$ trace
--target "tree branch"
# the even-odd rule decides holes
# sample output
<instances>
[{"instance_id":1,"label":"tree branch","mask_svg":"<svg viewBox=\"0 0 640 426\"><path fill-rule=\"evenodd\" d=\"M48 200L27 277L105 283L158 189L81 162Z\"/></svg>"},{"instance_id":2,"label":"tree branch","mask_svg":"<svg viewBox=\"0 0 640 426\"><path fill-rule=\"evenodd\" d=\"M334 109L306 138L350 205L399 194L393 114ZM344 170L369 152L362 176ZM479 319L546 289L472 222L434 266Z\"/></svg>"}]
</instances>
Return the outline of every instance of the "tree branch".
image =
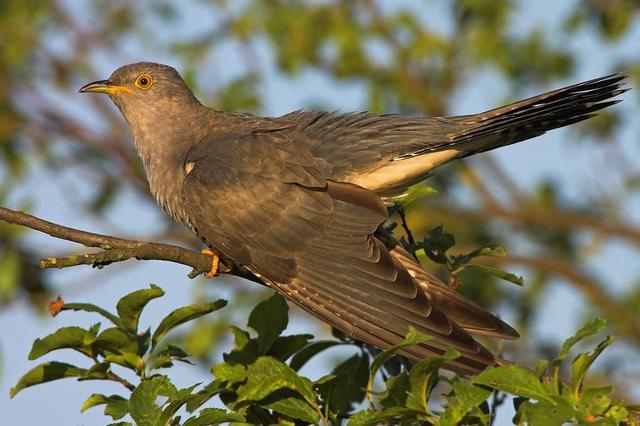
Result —
<instances>
[{"instance_id":1,"label":"tree branch","mask_svg":"<svg viewBox=\"0 0 640 426\"><path fill-rule=\"evenodd\" d=\"M100 268L109 264L134 258L141 260L162 260L182 264L194 268L189 274L190 279L210 271L212 264L211 257L195 251L174 245L162 243L136 241L83 231L50 222L22 212L0 207L0 220L13 224L24 226L47 234L56 238L72 241L88 247L102 248L100 252L71 256L62 258L48 257L40 261L41 268L62 268L80 265L90 265ZM243 267L233 264L220 269L220 273L233 275L263 284L258 278Z\"/></svg>"}]
</instances>

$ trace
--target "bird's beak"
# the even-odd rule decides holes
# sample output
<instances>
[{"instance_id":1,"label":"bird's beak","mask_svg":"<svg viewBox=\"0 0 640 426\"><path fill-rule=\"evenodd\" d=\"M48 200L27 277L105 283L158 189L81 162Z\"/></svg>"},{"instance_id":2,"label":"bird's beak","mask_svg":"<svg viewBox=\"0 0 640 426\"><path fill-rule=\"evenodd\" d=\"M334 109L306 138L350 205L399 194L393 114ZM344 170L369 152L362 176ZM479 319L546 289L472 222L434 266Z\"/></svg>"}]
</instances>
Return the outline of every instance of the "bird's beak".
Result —
<instances>
[{"instance_id":1,"label":"bird's beak","mask_svg":"<svg viewBox=\"0 0 640 426\"><path fill-rule=\"evenodd\" d=\"M120 86L112 84L109 80L100 80L87 84L79 89L79 93L103 93L111 95L121 93L130 93L133 91L129 88L124 86Z\"/></svg>"}]
</instances>

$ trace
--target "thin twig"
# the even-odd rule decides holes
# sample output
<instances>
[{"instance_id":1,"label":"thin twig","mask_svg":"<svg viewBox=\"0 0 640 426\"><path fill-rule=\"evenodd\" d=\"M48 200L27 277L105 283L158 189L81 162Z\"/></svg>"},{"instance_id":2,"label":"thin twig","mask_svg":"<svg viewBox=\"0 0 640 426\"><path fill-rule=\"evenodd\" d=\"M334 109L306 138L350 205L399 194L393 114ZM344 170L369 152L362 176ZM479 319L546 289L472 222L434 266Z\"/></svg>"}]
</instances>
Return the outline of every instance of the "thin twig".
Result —
<instances>
[{"instance_id":1,"label":"thin twig","mask_svg":"<svg viewBox=\"0 0 640 426\"><path fill-rule=\"evenodd\" d=\"M78 255L60 258L54 257L48 257L40 261L40 267L45 268L61 268L80 265L91 265L99 268L112 263L134 258L142 260L164 260L189 266L194 268L188 277L193 278L203 273L207 273L211 268L211 257L192 250L170 244L130 240L78 230L50 222L22 212L0 207L0 220L10 223L27 227L47 234L54 237L78 243L88 247L100 248L103 250L96 253ZM225 269L221 269L220 273L235 275L258 283L263 284L258 278L242 267L234 264Z\"/></svg>"},{"instance_id":2,"label":"thin twig","mask_svg":"<svg viewBox=\"0 0 640 426\"><path fill-rule=\"evenodd\" d=\"M410 247L410 252L417 261L418 259L416 252L416 242L410 229L407 223L406 218L405 211L403 207L398 207L397 211L400 218L402 226L407 236Z\"/></svg>"},{"instance_id":3,"label":"thin twig","mask_svg":"<svg viewBox=\"0 0 640 426\"><path fill-rule=\"evenodd\" d=\"M107 379L121 384L125 387L130 391L136 390L136 386L129 382L125 379L118 375L112 372L111 372L107 374Z\"/></svg>"}]
</instances>

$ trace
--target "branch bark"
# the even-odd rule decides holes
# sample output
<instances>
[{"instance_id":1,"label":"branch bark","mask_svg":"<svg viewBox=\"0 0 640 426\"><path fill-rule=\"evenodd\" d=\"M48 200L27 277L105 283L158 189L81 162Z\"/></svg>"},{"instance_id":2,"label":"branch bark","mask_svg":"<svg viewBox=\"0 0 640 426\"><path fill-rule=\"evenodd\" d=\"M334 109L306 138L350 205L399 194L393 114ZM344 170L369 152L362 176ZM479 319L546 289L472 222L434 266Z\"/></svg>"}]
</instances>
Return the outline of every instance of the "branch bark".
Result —
<instances>
[{"instance_id":1,"label":"branch bark","mask_svg":"<svg viewBox=\"0 0 640 426\"><path fill-rule=\"evenodd\" d=\"M54 268L62 268L80 265L90 265L100 268L112 263L134 258L140 260L159 260L168 261L189 266L194 269L189 273L190 279L210 271L212 264L211 257L195 251L175 245L162 243L131 240L83 231L50 222L22 212L0 207L0 219L8 223L22 226L45 233L53 237L78 243L88 247L103 249L95 253L83 254L66 257L48 257L41 260L40 265L43 269ZM263 284L257 277L241 266L233 264L220 269L220 273L233 275Z\"/></svg>"}]
</instances>

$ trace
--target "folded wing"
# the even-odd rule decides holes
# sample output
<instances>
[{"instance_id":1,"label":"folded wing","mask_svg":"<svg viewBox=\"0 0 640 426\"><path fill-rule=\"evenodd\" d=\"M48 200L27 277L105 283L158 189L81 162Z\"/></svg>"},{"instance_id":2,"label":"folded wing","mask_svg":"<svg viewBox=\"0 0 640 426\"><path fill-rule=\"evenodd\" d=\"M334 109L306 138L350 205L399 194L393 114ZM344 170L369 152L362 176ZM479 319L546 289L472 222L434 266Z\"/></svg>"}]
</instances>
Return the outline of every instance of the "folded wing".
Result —
<instances>
[{"instance_id":1,"label":"folded wing","mask_svg":"<svg viewBox=\"0 0 640 426\"><path fill-rule=\"evenodd\" d=\"M187 160L192 166L185 178L183 195L190 226L209 244L237 262L245 265L269 285L302 308L355 338L385 349L401 341L411 326L434 338L427 343L407 348L402 353L414 359L442 353L449 347L455 347L463 356L446 367L465 373L474 373L495 362L492 354L472 338L455 319L455 305L466 306L468 315L486 311L461 302L458 293L448 294L445 289L427 291L414 277L421 268L388 248L374 235L378 226L387 219L387 212L380 198L374 193L359 186L327 180L319 162L286 132L270 132L215 139L206 139L191 152ZM500 335L499 326L493 334ZM473 328L474 321L466 321Z\"/></svg>"}]
</instances>

